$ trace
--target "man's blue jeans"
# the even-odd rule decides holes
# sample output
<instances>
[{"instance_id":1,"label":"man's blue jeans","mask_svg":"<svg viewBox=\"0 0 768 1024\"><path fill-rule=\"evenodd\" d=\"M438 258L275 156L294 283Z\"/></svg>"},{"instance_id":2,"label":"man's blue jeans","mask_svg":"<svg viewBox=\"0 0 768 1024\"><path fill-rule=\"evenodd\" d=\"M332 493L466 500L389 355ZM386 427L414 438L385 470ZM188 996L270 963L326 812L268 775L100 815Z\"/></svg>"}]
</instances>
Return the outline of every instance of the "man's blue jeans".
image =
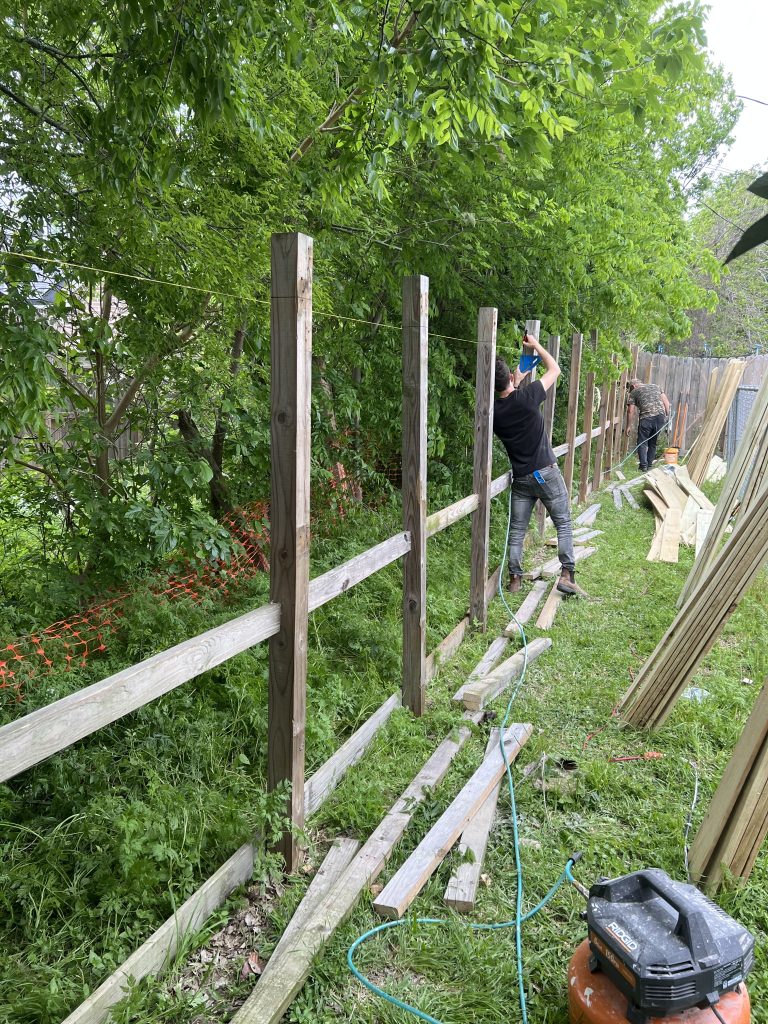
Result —
<instances>
[{"instance_id":1,"label":"man's blue jeans","mask_svg":"<svg viewBox=\"0 0 768 1024\"><path fill-rule=\"evenodd\" d=\"M575 567L573 544L573 532L569 498L562 475L557 466L551 466L537 471L545 479L543 484L539 483L532 474L513 479L511 490L511 519L509 541L509 572L513 575L522 575L522 558L524 539L536 500L541 500L557 530L559 559L563 567L573 571Z\"/></svg>"},{"instance_id":2,"label":"man's blue jeans","mask_svg":"<svg viewBox=\"0 0 768 1024\"><path fill-rule=\"evenodd\" d=\"M663 413L653 416L644 417L639 420L637 436L637 451L640 471L650 469L656 457L657 445L658 438L666 423L666 417Z\"/></svg>"}]
</instances>

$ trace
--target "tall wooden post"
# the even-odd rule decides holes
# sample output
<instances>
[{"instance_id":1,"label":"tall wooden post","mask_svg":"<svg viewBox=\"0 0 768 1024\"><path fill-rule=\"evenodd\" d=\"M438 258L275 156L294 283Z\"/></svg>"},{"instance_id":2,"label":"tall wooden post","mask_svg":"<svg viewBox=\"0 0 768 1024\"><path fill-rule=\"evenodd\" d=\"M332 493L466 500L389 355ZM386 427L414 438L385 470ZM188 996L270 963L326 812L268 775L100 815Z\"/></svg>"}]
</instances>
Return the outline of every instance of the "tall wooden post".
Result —
<instances>
[{"instance_id":1,"label":"tall wooden post","mask_svg":"<svg viewBox=\"0 0 768 1024\"><path fill-rule=\"evenodd\" d=\"M557 382L556 380L552 387L547 392L542 412L544 418L546 434L551 444L553 433L553 427ZM547 348L554 360L558 363L560 355L560 335L550 335ZM541 536L545 532L546 510L542 503L538 502L536 507L538 531Z\"/></svg>"},{"instance_id":2,"label":"tall wooden post","mask_svg":"<svg viewBox=\"0 0 768 1024\"><path fill-rule=\"evenodd\" d=\"M610 472L614 463L614 440L617 397L617 380L613 379L610 386L607 409L606 436L605 451L607 465L603 474L607 476ZM613 354L611 360L613 366L617 366L617 356Z\"/></svg>"},{"instance_id":3,"label":"tall wooden post","mask_svg":"<svg viewBox=\"0 0 768 1024\"><path fill-rule=\"evenodd\" d=\"M608 405L608 391L607 382L604 382L601 391L601 396L599 418L599 423L600 433L598 434L595 455L594 469L592 479L592 490L595 491L599 490L602 480L602 475L603 457L606 441L606 429Z\"/></svg>"},{"instance_id":4,"label":"tall wooden post","mask_svg":"<svg viewBox=\"0 0 768 1024\"><path fill-rule=\"evenodd\" d=\"M292 786L286 809L293 827L303 827L309 565L310 472L312 296L313 241L308 236L298 233L272 235L271 330L271 539L270 601L281 605L280 631L269 640L268 786L272 789L287 780ZM297 850L294 835L286 830L278 846L289 872L296 868Z\"/></svg>"},{"instance_id":5,"label":"tall wooden post","mask_svg":"<svg viewBox=\"0 0 768 1024\"><path fill-rule=\"evenodd\" d=\"M577 431L577 424L581 365L583 338L580 333L573 333L572 338L571 364L568 407L567 413L566 441L569 446L565 459L564 472L564 478L567 492L570 499L574 471L575 453L575 442Z\"/></svg>"},{"instance_id":6,"label":"tall wooden post","mask_svg":"<svg viewBox=\"0 0 768 1024\"><path fill-rule=\"evenodd\" d=\"M426 687L426 569L427 389L428 339L428 277L411 275L403 281L403 407L402 476L403 528L411 536L411 548L404 558L403 649L403 668L402 693L403 705L419 716L423 713Z\"/></svg>"},{"instance_id":7,"label":"tall wooden post","mask_svg":"<svg viewBox=\"0 0 768 1024\"><path fill-rule=\"evenodd\" d=\"M595 370L590 370L586 376L583 424L583 430L587 434L581 455L579 487L579 502L583 504L590 490L590 465L592 442L592 427L594 412ZM590 338L590 345L593 356L597 351L597 330L592 330Z\"/></svg>"},{"instance_id":8,"label":"tall wooden post","mask_svg":"<svg viewBox=\"0 0 768 1024\"><path fill-rule=\"evenodd\" d=\"M625 458L628 454L629 448L629 437L627 433L627 417L626 394L626 387L622 392L622 408L623 406L622 427L621 458ZM636 343L631 346L632 360L631 367L626 379L630 380L637 377L638 367L639 347Z\"/></svg>"},{"instance_id":9,"label":"tall wooden post","mask_svg":"<svg viewBox=\"0 0 768 1024\"><path fill-rule=\"evenodd\" d=\"M473 492L478 495L478 507L473 515L471 549L470 618L477 621L485 632L487 624L487 607L486 584L488 573L488 558L490 507L490 489L492 469L492 425L497 322L498 312L496 308L484 307L479 310L476 384L475 441L473 475Z\"/></svg>"}]
</instances>

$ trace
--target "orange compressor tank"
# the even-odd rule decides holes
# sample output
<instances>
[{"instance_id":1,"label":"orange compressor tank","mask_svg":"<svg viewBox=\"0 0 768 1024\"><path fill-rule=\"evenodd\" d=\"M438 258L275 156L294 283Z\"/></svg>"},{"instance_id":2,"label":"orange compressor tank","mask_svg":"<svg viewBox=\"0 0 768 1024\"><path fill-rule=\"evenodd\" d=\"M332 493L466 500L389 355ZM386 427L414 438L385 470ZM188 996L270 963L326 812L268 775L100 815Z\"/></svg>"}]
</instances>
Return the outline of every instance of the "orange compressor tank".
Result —
<instances>
[{"instance_id":1,"label":"orange compressor tank","mask_svg":"<svg viewBox=\"0 0 768 1024\"><path fill-rule=\"evenodd\" d=\"M578 947L569 965L568 980L568 1003L570 1024L627 1024L627 999L601 971L591 972L589 968L590 950L589 942L585 939ZM742 983L737 991L725 993L715 1006L725 1024L750 1024L750 1001L746 986ZM652 1017L647 1024L718 1024L717 1018L710 1008L700 1009L694 1007L662 1018Z\"/></svg>"}]
</instances>

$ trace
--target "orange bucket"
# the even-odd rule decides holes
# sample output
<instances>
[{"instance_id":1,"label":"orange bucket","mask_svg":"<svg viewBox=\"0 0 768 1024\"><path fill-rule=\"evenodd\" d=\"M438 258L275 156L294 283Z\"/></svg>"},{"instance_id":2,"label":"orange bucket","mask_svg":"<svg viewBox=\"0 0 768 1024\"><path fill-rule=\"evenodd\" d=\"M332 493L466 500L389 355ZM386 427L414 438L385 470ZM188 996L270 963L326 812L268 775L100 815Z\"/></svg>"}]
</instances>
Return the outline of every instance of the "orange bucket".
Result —
<instances>
[{"instance_id":1,"label":"orange bucket","mask_svg":"<svg viewBox=\"0 0 768 1024\"><path fill-rule=\"evenodd\" d=\"M665 463L670 464L677 464L678 462L679 448L675 447L664 449L663 456Z\"/></svg>"}]
</instances>

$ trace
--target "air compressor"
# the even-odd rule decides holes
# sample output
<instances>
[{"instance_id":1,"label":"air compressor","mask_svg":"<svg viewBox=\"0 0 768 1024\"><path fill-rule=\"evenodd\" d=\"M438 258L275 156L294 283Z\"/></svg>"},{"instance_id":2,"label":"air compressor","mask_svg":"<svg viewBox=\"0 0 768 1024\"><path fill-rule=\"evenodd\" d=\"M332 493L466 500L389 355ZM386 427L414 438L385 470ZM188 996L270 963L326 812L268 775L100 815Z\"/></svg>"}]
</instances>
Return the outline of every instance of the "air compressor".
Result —
<instances>
[{"instance_id":1,"label":"air compressor","mask_svg":"<svg viewBox=\"0 0 768 1024\"><path fill-rule=\"evenodd\" d=\"M571 1024L646 1024L658 1021L668 1024L750 1024L750 1002L744 981L754 962L754 937L693 885L672 880L661 869L644 869L613 879L600 879L587 891L587 906L582 916L587 922L588 935L571 960L568 978L568 999Z\"/></svg>"}]
</instances>

